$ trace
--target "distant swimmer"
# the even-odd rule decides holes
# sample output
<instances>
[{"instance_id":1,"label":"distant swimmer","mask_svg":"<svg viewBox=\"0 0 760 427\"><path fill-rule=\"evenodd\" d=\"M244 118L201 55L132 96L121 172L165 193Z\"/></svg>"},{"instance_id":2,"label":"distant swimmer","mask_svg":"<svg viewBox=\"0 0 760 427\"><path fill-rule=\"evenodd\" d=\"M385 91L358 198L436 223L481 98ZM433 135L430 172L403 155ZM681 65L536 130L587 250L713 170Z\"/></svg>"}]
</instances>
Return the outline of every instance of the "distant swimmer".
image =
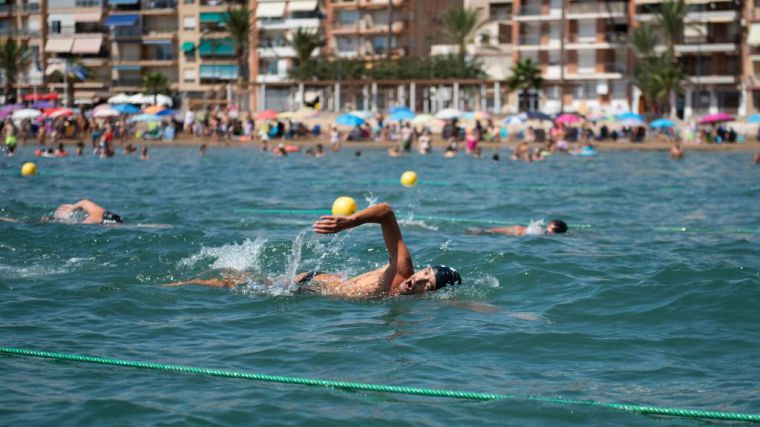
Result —
<instances>
[{"instance_id":1,"label":"distant swimmer","mask_svg":"<svg viewBox=\"0 0 760 427\"><path fill-rule=\"evenodd\" d=\"M498 227L483 229L472 228L467 230L467 234L502 234L514 236L549 234L562 234L567 232L568 228L567 224L564 221L555 219L549 222L545 228L542 227L543 221L538 221L532 222L528 227L517 225L502 227Z\"/></svg>"},{"instance_id":2,"label":"distant swimmer","mask_svg":"<svg viewBox=\"0 0 760 427\"><path fill-rule=\"evenodd\" d=\"M81 200L74 204L64 204L59 206L53 215L52 220L57 222L86 224L93 224L110 225L123 223L120 216L107 210L93 202L85 199ZM0 221L9 222L20 222L19 220L11 218L3 217ZM43 219L43 222L50 222L50 217Z\"/></svg>"},{"instance_id":3,"label":"distant swimmer","mask_svg":"<svg viewBox=\"0 0 760 427\"><path fill-rule=\"evenodd\" d=\"M682 159L684 156L685 152L678 142L675 142L671 147L669 151L669 154L670 158L675 160Z\"/></svg>"},{"instance_id":4,"label":"distant swimmer","mask_svg":"<svg viewBox=\"0 0 760 427\"><path fill-rule=\"evenodd\" d=\"M370 271L349 279L345 279L339 275L316 271L300 273L295 278L295 284L303 291L344 298L374 298L390 296L420 294L440 289L449 285L461 284L461 277L457 271L447 266L429 266L415 273L410 252L403 240L394 212L388 204L377 204L350 216L323 216L312 225L315 232L321 234L333 234L368 223L380 224L388 255L388 264L376 270ZM251 278L243 273L218 279L200 279L171 283L167 286L174 286L192 284L231 288L246 283Z\"/></svg>"}]
</instances>

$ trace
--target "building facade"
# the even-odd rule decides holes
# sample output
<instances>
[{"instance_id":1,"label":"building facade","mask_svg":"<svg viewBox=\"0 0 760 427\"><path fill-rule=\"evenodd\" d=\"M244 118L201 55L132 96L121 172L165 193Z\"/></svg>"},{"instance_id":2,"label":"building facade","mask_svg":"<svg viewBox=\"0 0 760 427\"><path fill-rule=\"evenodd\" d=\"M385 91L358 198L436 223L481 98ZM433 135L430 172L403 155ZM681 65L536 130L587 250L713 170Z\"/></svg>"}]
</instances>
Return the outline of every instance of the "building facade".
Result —
<instances>
[{"instance_id":1,"label":"building facade","mask_svg":"<svg viewBox=\"0 0 760 427\"><path fill-rule=\"evenodd\" d=\"M26 43L31 50L34 60L27 69L23 70L17 78L17 86L11 94L11 98L27 91L32 91L43 84L43 68L41 55L44 50L44 45L46 38L45 32L46 26L45 20L46 12L43 7L47 6L38 0L29 1L21 0L8 1L0 5L0 40L14 39L21 43ZM6 76L0 75L0 82L4 85ZM2 94L4 99L6 94Z\"/></svg>"}]
</instances>

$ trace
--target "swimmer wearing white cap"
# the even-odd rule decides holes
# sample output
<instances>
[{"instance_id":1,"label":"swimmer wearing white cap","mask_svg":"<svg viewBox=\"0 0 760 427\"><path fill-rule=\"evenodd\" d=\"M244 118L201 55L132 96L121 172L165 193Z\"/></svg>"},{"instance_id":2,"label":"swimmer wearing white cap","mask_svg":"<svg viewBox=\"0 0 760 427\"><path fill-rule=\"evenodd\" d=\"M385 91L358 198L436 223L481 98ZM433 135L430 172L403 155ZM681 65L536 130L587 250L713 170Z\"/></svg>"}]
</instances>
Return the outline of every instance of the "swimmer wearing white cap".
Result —
<instances>
[{"instance_id":1,"label":"swimmer wearing white cap","mask_svg":"<svg viewBox=\"0 0 760 427\"><path fill-rule=\"evenodd\" d=\"M319 272L318 271L301 273L295 277L296 284L311 292L346 298L372 298L390 296L419 294L437 290L448 285L461 284L461 277L457 271L447 266L429 266L415 273L411 256L403 240L394 212L388 204L383 203L375 205L349 216L323 216L312 225L315 232L321 234L333 234L368 223L375 223L381 225L389 261L387 265L376 270L370 271L347 280L338 275ZM206 280L200 279L168 284L172 286L194 284L224 287L230 288L246 282L244 277L236 277Z\"/></svg>"}]
</instances>

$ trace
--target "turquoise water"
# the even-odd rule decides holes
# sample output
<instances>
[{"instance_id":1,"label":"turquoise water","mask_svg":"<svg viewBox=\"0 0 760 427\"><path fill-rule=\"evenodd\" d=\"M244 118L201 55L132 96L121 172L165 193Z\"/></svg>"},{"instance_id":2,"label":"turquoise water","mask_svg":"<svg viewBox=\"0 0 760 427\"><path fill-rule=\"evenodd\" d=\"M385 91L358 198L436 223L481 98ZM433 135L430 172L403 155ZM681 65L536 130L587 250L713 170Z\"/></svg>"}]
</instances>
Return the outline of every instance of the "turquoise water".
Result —
<instances>
[{"instance_id":1,"label":"turquoise water","mask_svg":"<svg viewBox=\"0 0 760 427\"><path fill-rule=\"evenodd\" d=\"M690 153L680 162L669 161L665 153L602 153L596 158L555 157L533 164L434 156L388 159L383 151L366 150L357 159L351 149L322 159L293 156L277 159L253 149L211 150L201 159L195 149L151 149L151 161L139 162L136 157L33 159L30 148L0 163L0 216L20 218L22 223L0 223L0 331L3 345L293 376L498 393L512 393L760 413L758 308L760 303L760 170L746 153ZM416 425L698 425L700 421L657 418L597 408L561 406L519 401L474 402L320 389L5 356L0 356L0 417L5 425ZM316 269L353 275L384 264L385 254L379 228L368 225L337 236L316 236L309 228L316 215L289 210L326 210L338 195L352 195L362 207L375 200L394 205L416 266L444 263L457 267L464 276L464 286L425 296L354 302L291 292L288 273ZM132 225L121 227L80 226L38 222L58 205L87 197L120 214ZM465 234L468 228L496 220L513 225L558 217L571 225L568 235L514 237ZM214 276L224 269L239 269L274 278L285 276L276 287L250 284L233 290L197 286L163 287L166 282ZM396 184L401 172L413 168L424 184L410 190ZM17 176L21 163L35 159L41 174L30 179ZM169 224L171 228L137 228L136 223Z\"/></svg>"}]
</instances>

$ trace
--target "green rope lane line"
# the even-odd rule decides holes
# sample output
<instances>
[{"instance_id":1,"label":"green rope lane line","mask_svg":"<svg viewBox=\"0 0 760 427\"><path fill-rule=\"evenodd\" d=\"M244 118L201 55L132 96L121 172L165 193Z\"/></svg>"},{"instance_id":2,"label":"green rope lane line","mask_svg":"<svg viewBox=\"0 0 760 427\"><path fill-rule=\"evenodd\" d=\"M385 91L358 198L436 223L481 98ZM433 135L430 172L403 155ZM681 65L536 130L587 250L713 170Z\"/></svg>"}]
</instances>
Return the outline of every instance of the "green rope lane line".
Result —
<instances>
[{"instance_id":1,"label":"green rope lane line","mask_svg":"<svg viewBox=\"0 0 760 427\"><path fill-rule=\"evenodd\" d=\"M6 354L90 363L195 374L219 377L243 379L286 384L293 384L338 389L448 398L489 401L505 399L534 401L562 405L580 405L620 410L642 414L749 422L760 423L760 414L748 414L720 411L674 408L584 400L553 398L529 395L485 393L386 385L280 376L178 365L100 357L66 353L43 351L12 347L0 347L0 353Z\"/></svg>"}]
</instances>

